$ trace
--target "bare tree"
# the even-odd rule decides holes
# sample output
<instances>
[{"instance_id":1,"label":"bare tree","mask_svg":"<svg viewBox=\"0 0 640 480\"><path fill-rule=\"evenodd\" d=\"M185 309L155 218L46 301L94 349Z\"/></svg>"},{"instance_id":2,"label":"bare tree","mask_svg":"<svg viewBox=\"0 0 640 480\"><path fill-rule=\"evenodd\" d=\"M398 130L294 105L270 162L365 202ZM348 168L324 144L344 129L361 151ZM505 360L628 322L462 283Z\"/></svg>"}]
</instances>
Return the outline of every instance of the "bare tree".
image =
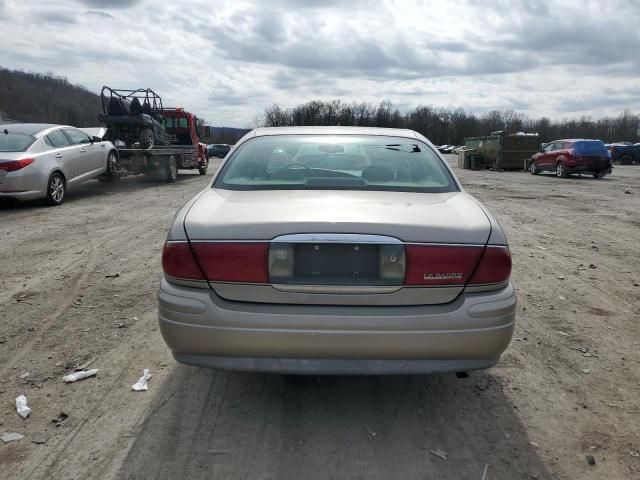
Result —
<instances>
[{"instance_id":1,"label":"bare tree","mask_svg":"<svg viewBox=\"0 0 640 480\"><path fill-rule=\"evenodd\" d=\"M640 126L640 116L626 111L615 117L606 117L596 120L584 116L553 121L547 117L529 118L520 112L510 109L502 111L496 110L487 112L479 116L466 112L462 108L450 109L439 107L421 105L406 113L402 113L388 99L376 105L363 102L350 104L335 100L330 102L316 101L308 102L289 109L282 109L276 104L265 111L263 125L275 126L290 125L336 125L398 127L410 128L423 134L435 143L462 144L467 137L487 135L495 131L504 131L508 133L523 131L539 134L542 141L573 137L598 138L608 142L625 140L635 142L640 141L637 130Z\"/></svg>"}]
</instances>

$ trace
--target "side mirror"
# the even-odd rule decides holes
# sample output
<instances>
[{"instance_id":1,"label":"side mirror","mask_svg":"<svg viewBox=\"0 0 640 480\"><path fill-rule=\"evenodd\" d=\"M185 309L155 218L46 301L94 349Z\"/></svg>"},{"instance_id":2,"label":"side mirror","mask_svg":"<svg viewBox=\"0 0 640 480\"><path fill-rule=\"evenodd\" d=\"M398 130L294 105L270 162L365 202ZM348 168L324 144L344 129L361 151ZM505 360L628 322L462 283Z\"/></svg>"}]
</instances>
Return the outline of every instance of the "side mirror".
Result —
<instances>
[{"instance_id":1,"label":"side mirror","mask_svg":"<svg viewBox=\"0 0 640 480\"><path fill-rule=\"evenodd\" d=\"M92 136L91 139L92 143L97 143L102 142L102 138L96 136Z\"/></svg>"}]
</instances>

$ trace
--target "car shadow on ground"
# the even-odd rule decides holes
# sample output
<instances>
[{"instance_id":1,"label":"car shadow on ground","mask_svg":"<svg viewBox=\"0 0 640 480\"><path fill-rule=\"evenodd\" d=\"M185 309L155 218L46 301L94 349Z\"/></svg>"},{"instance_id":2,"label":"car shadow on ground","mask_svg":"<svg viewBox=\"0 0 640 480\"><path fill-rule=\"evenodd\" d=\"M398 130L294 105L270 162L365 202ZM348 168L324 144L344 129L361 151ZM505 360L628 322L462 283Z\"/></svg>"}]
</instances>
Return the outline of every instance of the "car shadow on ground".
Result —
<instances>
[{"instance_id":1,"label":"car shadow on ground","mask_svg":"<svg viewBox=\"0 0 640 480\"><path fill-rule=\"evenodd\" d=\"M557 177L554 173L550 172L542 172L537 175L541 178L553 178L559 180L576 180L587 181L602 182L606 182L611 180L611 174L601 178L597 178L590 174L584 174L580 175L576 174L572 174L566 177Z\"/></svg>"},{"instance_id":2,"label":"car shadow on ground","mask_svg":"<svg viewBox=\"0 0 640 480\"><path fill-rule=\"evenodd\" d=\"M68 191L62 207L66 204L70 204L88 199L125 192L130 192L144 190L166 184L166 181L150 177L141 175L125 177L115 182L100 182L96 180L89 181ZM0 211L19 210L38 208L57 208L46 206L42 200L21 201L0 198ZM180 174L179 172L175 184L180 184L186 182L193 182L202 177L198 174Z\"/></svg>"},{"instance_id":3,"label":"car shadow on ground","mask_svg":"<svg viewBox=\"0 0 640 480\"><path fill-rule=\"evenodd\" d=\"M454 374L424 376L304 377L228 372L177 365L155 399L118 476L131 480L150 478L265 479L481 479L486 466L486 479L550 478L513 406L502 393L498 380L489 373L478 372L465 379L457 379Z\"/></svg>"}]
</instances>

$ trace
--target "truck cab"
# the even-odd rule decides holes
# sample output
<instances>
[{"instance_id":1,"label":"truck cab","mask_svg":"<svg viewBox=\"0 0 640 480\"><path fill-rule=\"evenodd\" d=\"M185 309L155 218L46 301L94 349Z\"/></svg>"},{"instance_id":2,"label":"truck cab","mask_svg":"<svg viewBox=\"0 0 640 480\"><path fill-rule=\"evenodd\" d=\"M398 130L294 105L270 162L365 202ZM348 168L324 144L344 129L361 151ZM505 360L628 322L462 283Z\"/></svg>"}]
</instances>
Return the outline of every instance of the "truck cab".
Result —
<instances>
[{"instance_id":1,"label":"truck cab","mask_svg":"<svg viewBox=\"0 0 640 480\"><path fill-rule=\"evenodd\" d=\"M193 146L197 148L199 162L204 162L207 158L206 145L201 142L200 138L203 132L203 122L192 113L186 111L179 106L174 108L164 108L163 112L165 132L170 136L171 145L180 146Z\"/></svg>"}]
</instances>

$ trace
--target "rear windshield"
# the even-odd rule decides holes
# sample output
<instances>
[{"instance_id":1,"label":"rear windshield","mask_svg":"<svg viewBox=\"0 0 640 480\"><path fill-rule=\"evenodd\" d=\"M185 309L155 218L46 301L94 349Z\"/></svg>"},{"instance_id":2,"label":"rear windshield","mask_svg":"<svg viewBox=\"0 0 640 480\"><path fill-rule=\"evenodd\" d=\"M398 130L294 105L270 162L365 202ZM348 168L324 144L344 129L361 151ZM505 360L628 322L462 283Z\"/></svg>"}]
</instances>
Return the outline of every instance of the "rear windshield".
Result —
<instances>
[{"instance_id":1,"label":"rear windshield","mask_svg":"<svg viewBox=\"0 0 640 480\"><path fill-rule=\"evenodd\" d=\"M597 140L586 140L582 141L578 141L574 142L573 147L574 153L580 153L585 154L589 153L600 154L606 154L607 150L605 145L603 141Z\"/></svg>"},{"instance_id":2,"label":"rear windshield","mask_svg":"<svg viewBox=\"0 0 640 480\"><path fill-rule=\"evenodd\" d=\"M19 152L26 151L29 146L36 140L33 136L25 134L11 133L0 130L0 152Z\"/></svg>"},{"instance_id":3,"label":"rear windshield","mask_svg":"<svg viewBox=\"0 0 640 480\"><path fill-rule=\"evenodd\" d=\"M259 137L249 140L236 149L224 166L215 183L216 188L235 190L269 190L290 189L295 190L318 189L376 190L438 193L456 191L457 187L451 175L440 159L428 146L414 139L381 136L331 135L278 135Z\"/></svg>"}]
</instances>

